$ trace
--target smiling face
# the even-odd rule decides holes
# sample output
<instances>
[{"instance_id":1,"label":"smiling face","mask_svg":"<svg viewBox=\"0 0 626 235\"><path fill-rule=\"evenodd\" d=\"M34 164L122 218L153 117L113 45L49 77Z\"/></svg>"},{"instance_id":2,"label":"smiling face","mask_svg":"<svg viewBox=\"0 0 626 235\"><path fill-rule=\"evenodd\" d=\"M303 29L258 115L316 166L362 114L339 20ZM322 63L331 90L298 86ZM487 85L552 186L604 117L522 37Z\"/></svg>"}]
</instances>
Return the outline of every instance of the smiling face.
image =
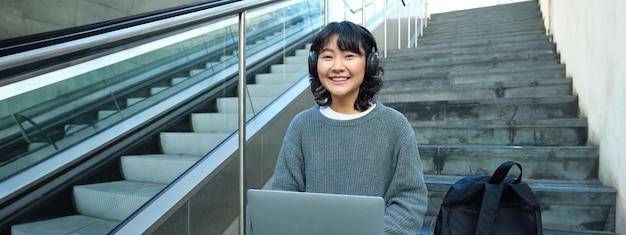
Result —
<instances>
[{"instance_id":1,"label":"smiling face","mask_svg":"<svg viewBox=\"0 0 626 235\"><path fill-rule=\"evenodd\" d=\"M331 95L334 104L348 104L352 105L356 100L359 93L360 86L364 79L366 58L363 48L360 48L360 53L356 53L348 50L341 50L338 45L337 41L338 35L333 35L319 52L317 64L317 70L319 77L321 83Z\"/></svg>"}]
</instances>

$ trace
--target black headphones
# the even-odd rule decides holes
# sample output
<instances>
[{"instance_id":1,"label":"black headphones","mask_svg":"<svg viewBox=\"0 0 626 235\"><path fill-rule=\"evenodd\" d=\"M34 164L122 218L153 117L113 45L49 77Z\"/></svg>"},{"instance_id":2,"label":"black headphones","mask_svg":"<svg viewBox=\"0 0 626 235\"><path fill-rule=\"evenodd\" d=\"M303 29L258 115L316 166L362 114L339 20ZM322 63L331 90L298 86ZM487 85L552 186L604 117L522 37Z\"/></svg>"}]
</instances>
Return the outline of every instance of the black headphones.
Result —
<instances>
[{"instance_id":1,"label":"black headphones","mask_svg":"<svg viewBox=\"0 0 626 235\"><path fill-rule=\"evenodd\" d=\"M377 52L376 46L374 46L373 51L368 54L366 58L365 77L366 78L373 76L377 74L378 74L379 62L379 56ZM310 51L309 54L308 60L309 72L310 75L316 77L320 77L317 73L317 64L318 56L314 51Z\"/></svg>"}]
</instances>

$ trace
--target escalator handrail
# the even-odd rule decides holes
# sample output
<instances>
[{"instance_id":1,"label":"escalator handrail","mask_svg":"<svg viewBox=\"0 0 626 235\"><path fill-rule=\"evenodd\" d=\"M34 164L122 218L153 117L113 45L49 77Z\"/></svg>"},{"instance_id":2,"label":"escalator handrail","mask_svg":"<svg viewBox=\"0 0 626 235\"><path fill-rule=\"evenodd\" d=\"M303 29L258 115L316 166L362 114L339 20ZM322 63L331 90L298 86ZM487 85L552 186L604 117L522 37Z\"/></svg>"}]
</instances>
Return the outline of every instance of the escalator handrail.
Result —
<instances>
[{"instance_id":1,"label":"escalator handrail","mask_svg":"<svg viewBox=\"0 0 626 235\"><path fill-rule=\"evenodd\" d=\"M235 15L241 12L261 7L272 2L271 0L244 0L236 2L173 17L159 20L97 35L52 45L23 52L0 57L0 72L29 64L34 64L41 61L86 50L93 49L94 45L112 45L135 38L139 38L164 32L172 31L191 24L219 19L223 17ZM25 79L21 77L19 80Z\"/></svg>"},{"instance_id":2,"label":"escalator handrail","mask_svg":"<svg viewBox=\"0 0 626 235\"><path fill-rule=\"evenodd\" d=\"M75 40L81 38L134 26L149 22L167 18L192 12L227 4L237 1L238 0L218 0L214 1L195 3L135 15L104 21L86 25L29 35L19 37L0 40L0 56L18 53L64 42Z\"/></svg>"}]
</instances>

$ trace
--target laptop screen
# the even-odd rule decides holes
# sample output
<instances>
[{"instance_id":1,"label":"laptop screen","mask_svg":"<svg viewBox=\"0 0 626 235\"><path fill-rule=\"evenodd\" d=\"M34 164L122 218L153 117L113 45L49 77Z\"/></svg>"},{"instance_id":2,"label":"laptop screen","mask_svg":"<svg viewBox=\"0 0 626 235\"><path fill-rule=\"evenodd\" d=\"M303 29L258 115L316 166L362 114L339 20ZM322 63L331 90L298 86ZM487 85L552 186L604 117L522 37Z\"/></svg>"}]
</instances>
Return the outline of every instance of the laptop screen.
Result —
<instances>
[{"instance_id":1,"label":"laptop screen","mask_svg":"<svg viewBox=\"0 0 626 235\"><path fill-rule=\"evenodd\" d=\"M317 235L322 234L335 235L355 234L370 235L384 235L384 200L380 197L312 193L250 189L247 193L248 199L248 213L250 220L250 235Z\"/></svg>"}]
</instances>

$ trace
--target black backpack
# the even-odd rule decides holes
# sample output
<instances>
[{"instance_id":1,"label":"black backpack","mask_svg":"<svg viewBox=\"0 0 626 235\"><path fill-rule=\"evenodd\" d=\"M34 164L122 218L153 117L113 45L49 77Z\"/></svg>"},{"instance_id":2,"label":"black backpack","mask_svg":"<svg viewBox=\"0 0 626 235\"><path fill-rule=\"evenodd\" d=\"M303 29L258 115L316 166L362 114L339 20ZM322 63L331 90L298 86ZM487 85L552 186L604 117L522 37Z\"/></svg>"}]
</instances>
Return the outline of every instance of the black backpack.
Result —
<instances>
[{"instance_id":1,"label":"black backpack","mask_svg":"<svg viewBox=\"0 0 626 235\"><path fill-rule=\"evenodd\" d=\"M492 176L484 175L467 176L457 181L447 192L442 202L435 226L435 235L463 235L468 234L487 235L492 234L519 235L542 235L543 232L539 202L529 186L521 181L522 175L522 166L518 163L509 161L501 164L496 170ZM515 180L506 176L513 165L519 166L520 174Z\"/></svg>"}]
</instances>

